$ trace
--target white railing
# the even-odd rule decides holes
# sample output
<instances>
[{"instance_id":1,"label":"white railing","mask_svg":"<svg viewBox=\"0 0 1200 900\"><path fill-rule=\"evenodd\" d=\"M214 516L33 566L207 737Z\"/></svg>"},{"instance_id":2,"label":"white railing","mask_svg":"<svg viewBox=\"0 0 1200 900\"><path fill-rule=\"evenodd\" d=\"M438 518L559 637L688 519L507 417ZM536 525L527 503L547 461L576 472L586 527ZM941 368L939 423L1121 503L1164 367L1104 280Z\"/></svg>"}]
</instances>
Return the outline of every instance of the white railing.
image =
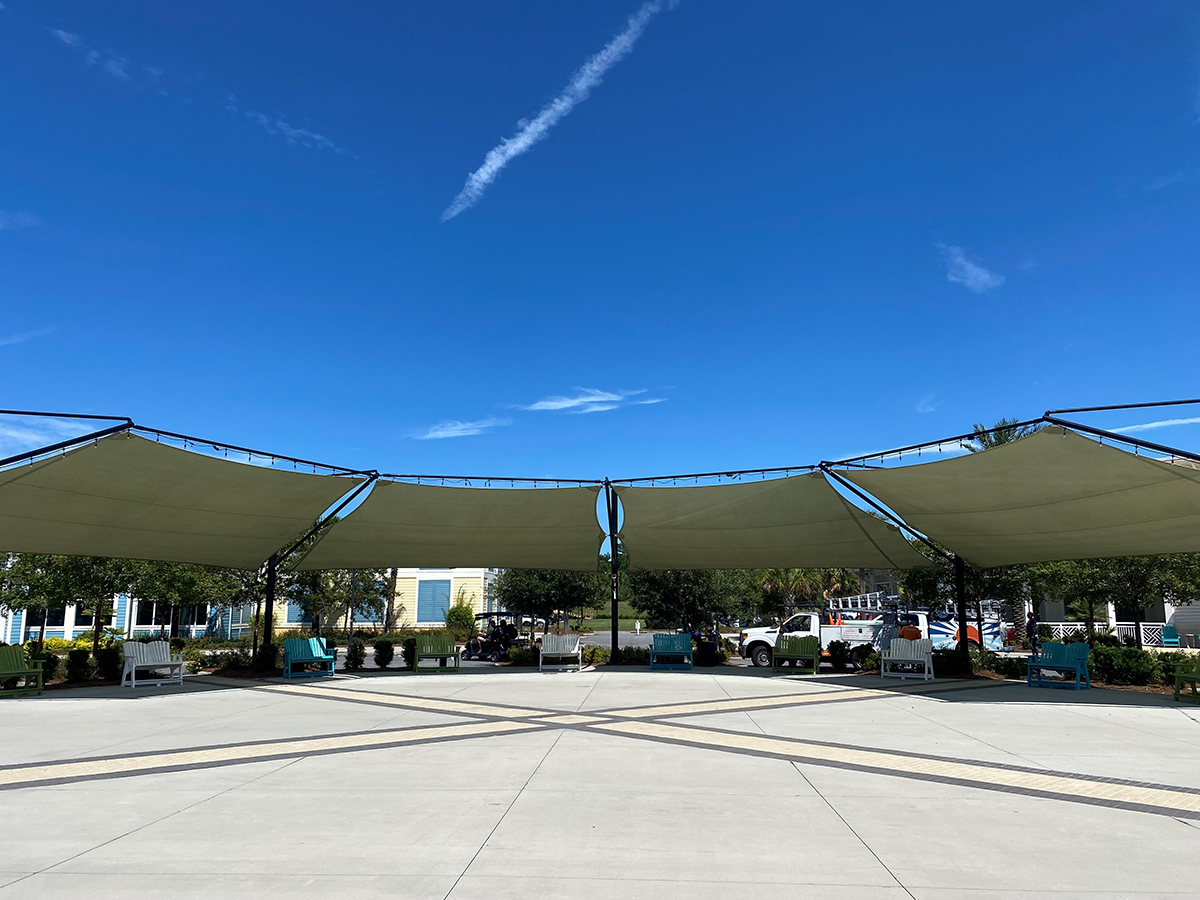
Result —
<instances>
[{"instance_id":1,"label":"white railing","mask_svg":"<svg viewBox=\"0 0 1200 900\"><path fill-rule=\"evenodd\" d=\"M1047 622L1041 623L1050 627L1053 641L1062 641L1073 635L1082 636L1086 634L1086 623L1080 622ZM1162 639L1164 623L1142 622L1141 626L1142 632L1142 645L1159 647L1163 645ZM1112 633L1123 642L1126 637L1135 637L1135 627L1133 623L1117 623ZM1107 625L1102 622L1096 622L1096 628L1098 632L1107 630Z\"/></svg>"}]
</instances>

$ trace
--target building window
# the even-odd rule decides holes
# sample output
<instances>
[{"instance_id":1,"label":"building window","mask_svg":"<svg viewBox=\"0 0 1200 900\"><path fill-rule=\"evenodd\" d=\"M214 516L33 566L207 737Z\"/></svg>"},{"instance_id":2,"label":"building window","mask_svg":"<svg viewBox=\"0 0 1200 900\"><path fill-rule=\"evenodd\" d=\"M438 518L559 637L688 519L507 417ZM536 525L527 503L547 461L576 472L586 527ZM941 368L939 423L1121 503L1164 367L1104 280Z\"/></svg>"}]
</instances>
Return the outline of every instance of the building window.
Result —
<instances>
[{"instance_id":1,"label":"building window","mask_svg":"<svg viewBox=\"0 0 1200 900\"><path fill-rule=\"evenodd\" d=\"M64 626L65 622L65 608L46 610L45 627L50 628L59 628Z\"/></svg>"},{"instance_id":2,"label":"building window","mask_svg":"<svg viewBox=\"0 0 1200 900\"><path fill-rule=\"evenodd\" d=\"M417 612L417 622L424 624L444 624L446 614L450 605L451 580L446 580L423 580L418 583Z\"/></svg>"}]
</instances>

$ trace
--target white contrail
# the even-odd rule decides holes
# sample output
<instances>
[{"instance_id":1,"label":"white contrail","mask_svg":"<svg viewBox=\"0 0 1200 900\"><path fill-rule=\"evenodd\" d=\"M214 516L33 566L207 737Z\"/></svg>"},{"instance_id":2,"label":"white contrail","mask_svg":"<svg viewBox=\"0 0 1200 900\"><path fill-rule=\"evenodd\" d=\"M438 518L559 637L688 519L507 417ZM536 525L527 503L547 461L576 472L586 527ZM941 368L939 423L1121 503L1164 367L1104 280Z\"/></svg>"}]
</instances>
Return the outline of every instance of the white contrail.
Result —
<instances>
[{"instance_id":1,"label":"white contrail","mask_svg":"<svg viewBox=\"0 0 1200 900\"><path fill-rule=\"evenodd\" d=\"M547 105L530 121L521 123L521 128L514 136L504 139L487 154L482 165L470 174L462 190L440 217L443 223L475 204L509 161L526 152L546 136L551 128L589 95L592 89L599 84L603 75L615 64L630 53L651 19L663 9L663 0L652 0L645 3L629 20L625 29L611 40L605 48L591 58L574 74L565 90Z\"/></svg>"}]
</instances>

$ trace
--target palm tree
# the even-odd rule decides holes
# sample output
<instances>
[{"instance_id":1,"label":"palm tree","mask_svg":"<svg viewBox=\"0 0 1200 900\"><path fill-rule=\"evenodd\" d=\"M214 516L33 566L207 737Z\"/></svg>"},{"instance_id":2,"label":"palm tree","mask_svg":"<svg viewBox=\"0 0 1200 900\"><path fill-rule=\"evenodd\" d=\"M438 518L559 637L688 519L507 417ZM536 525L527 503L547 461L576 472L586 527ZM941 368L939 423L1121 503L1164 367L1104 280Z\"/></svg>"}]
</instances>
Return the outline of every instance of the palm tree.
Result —
<instances>
[{"instance_id":1,"label":"palm tree","mask_svg":"<svg viewBox=\"0 0 1200 900\"><path fill-rule=\"evenodd\" d=\"M1025 425L1020 425L1020 420L1015 418L1002 418L990 429L982 423L975 423L973 427L974 431L974 441L964 444L970 452L977 452L1020 440L1035 433L1045 427L1043 424Z\"/></svg>"}]
</instances>

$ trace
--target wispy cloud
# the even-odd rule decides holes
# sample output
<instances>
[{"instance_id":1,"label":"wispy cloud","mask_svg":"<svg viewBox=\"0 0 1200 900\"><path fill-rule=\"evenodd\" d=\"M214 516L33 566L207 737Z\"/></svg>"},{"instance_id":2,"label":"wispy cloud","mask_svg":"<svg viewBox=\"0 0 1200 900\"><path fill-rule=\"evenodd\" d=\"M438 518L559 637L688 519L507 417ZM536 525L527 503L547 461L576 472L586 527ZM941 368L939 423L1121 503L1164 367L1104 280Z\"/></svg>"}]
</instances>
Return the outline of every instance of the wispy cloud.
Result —
<instances>
[{"instance_id":1,"label":"wispy cloud","mask_svg":"<svg viewBox=\"0 0 1200 900\"><path fill-rule=\"evenodd\" d=\"M552 396L519 408L530 411L561 411L578 414L608 411L631 405L649 405L665 402L665 398L648 398L632 399L646 393L646 389L613 392L587 388L577 388L575 395L565 396Z\"/></svg>"},{"instance_id":2,"label":"wispy cloud","mask_svg":"<svg viewBox=\"0 0 1200 900\"><path fill-rule=\"evenodd\" d=\"M345 149L339 146L327 137L305 128L294 127L282 118L277 116L271 117L257 111L245 111L246 117L264 129L269 133L281 135L290 143L303 145L307 147L332 150L337 153L346 153ZM237 107L233 105L228 105L224 107L231 112L237 112Z\"/></svg>"},{"instance_id":3,"label":"wispy cloud","mask_svg":"<svg viewBox=\"0 0 1200 900\"><path fill-rule=\"evenodd\" d=\"M506 418L490 417L482 420L468 422L452 420L444 421L433 426L423 433L412 435L414 439L420 440L441 439L479 435L493 428L511 425L513 420Z\"/></svg>"},{"instance_id":4,"label":"wispy cloud","mask_svg":"<svg viewBox=\"0 0 1200 900\"><path fill-rule=\"evenodd\" d=\"M1200 424L1200 417L1191 417L1189 418L1183 418L1162 420L1146 423L1116 428L1112 429L1115 433L1135 433L1182 425Z\"/></svg>"},{"instance_id":5,"label":"wispy cloud","mask_svg":"<svg viewBox=\"0 0 1200 900\"><path fill-rule=\"evenodd\" d=\"M936 401L938 396L933 392L926 392L919 398L914 411L920 414L927 414L936 410L937 406Z\"/></svg>"},{"instance_id":6,"label":"wispy cloud","mask_svg":"<svg viewBox=\"0 0 1200 900\"><path fill-rule=\"evenodd\" d=\"M7 456L45 446L92 431L96 426L84 424L78 421L71 421L48 418L26 418L0 421L0 455Z\"/></svg>"},{"instance_id":7,"label":"wispy cloud","mask_svg":"<svg viewBox=\"0 0 1200 900\"><path fill-rule=\"evenodd\" d=\"M630 53L649 23L664 7L662 0L651 0L630 17L625 28L602 49L577 70L562 93L547 104L533 119L519 121L517 133L503 140L486 155L483 164L468 176L465 186L439 218L444 223L474 205L511 160L529 150L548 135L550 129L590 95L592 89L600 84L603 76L610 68Z\"/></svg>"},{"instance_id":8,"label":"wispy cloud","mask_svg":"<svg viewBox=\"0 0 1200 900\"><path fill-rule=\"evenodd\" d=\"M23 343L36 338L53 332L56 328L51 327L43 329L11 335L4 337L0 337L0 346L9 346Z\"/></svg>"},{"instance_id":9,"label":"wispy cloud","mask_svg":"<svg viewBox=\"0 0 1200 900\"><path fill-rule=\"evenodd\" d=\"M33 213L21 211L13 212L0 211L0 231L7 230L17 230L36 226L42 223L40 218Z\"/></svg>"},{"instance_id":10,"label":"wispy cloud","mask_svg":"<svg viewBox=\"0 0 1200 900\"><path fill-rule=\"evenodd\" d=\"M967 257L962 247L939 243L935 245L941 254L947 269L947 281L962 285L976 294L992 289L997 288L1005 283L1005 276L992 271Z\"/></svg>"},{"instance_id":11,"label":"wispy cloud","mask_svg":"<svg viewBox=\"0 0 1200 900\"><path fill-rule=\"evenodd\" d=\"M179 101L189 105L197 105L196 94L200 91L201 105L214 102L235 116L242 116L268 133L281 137L289 143L315 149L327 149L340 154L349 152L324 134L306 127L295 126L279 114L269 115L253 110L240 108L234 95L227 91L218 91L220 100L209 94L207 100L203 99L205 76L198 72L169 72L166 68L144 65L131 65L129 59L110 50L102 51L93 47L78 34L60 29L51 29L50 33L65 45L82 52L86 65L97 67L119 81L129 82L138 91L156 94L163 97L175 95ZM172 91L162 85L165 81Z\"/></svg>"},{"instance_id":12,"label":"wispy cloud","mask_svg":"<svg viewBox=\"0 0 1200 900\"><path fill-rule=\"evenodd\" d=\"M1191 179L1195 172L1190 170L1181 170L1172 174L1161 177L1152 181L1146 185L1146 189L1152 191L1161 190L1179 184L1183 183Z\"/></svg>"}]
</instances>

